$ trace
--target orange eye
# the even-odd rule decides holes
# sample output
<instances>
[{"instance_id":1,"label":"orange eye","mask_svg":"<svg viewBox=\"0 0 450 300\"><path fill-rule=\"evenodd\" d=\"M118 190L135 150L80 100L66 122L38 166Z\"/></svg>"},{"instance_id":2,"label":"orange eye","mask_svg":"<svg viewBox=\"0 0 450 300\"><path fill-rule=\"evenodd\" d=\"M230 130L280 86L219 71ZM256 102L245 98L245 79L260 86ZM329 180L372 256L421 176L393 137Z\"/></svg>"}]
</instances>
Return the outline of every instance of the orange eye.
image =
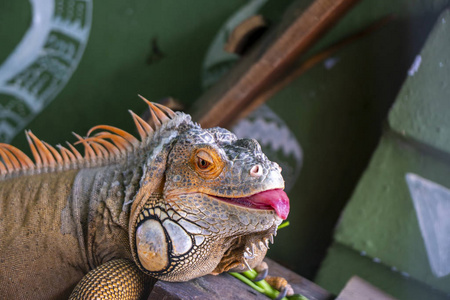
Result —
<instances>
[{"instance_id":1,"label":"orange eye","mask_svg":"<svg viewBox=\"0 0 450 300\"><path fill-rule=\"evenodd\" d=\"M212 179L218 176L221 172L224 166L224 163L218 154L212 149L206 148L208 147L204 147L195 151L194 151L191 157L191 162L192 166L197 173L201 176L206 179Z\"/></svg>"},{"instance_id":2,"label":"orange eye","mask_svg":"<svg viewBox=\"0 0 450 300\"><path fill-rule=\"evenodd\" d=\"M198 156L197 165L199 169L203 169L203 170L208 168L208 167L212 164L207 161L199 157Z\"/></svg>"}]
</instances>

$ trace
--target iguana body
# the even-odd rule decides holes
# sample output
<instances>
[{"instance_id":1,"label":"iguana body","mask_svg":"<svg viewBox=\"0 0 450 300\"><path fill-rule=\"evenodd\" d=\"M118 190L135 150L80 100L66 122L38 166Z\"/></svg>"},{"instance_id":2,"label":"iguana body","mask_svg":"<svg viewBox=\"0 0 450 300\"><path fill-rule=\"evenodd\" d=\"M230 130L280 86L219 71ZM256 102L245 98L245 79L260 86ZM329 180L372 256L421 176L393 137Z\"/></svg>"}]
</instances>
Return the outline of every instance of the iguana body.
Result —
<instances>
[{"instance_id":1,"label":"iguana body","mask_svg":"<svg viewBox=\"0 0 450 300\"><path fill-rule=\"evenodd\" d=\"M57 299L71 297L75 299L99 298L104 299L138 299L148 292L151 278L173 281L183 281L211 273L217 274L229 270L241 270L258 265L266 253L265 245L288 212L289 204L282 189L284 185L278 165L267 160L255 140L238 140L228 131L217 128L206 130L191 122L189 116L149 103L152 114L149 124L132 113L142 141L118 129L108 126L98 126L89 131L87 139L77 136L85 148L84 158L69 144L69 150L60 146L60 152L36 138L31 132L27 133L35 161L34 163L20 151L8 145L0 145L2 179L0 183L0 298L19 299ZM104 130L90 137L93 130Z\"/></svg>"},{"instance_id":2,"label":"iguana body","mask_svg":"<svg viewBox=\"0 0 450 300\"><path fill-rule=\"evenodd\" d=\"M129 206L123 206L124 199L122 192L126 180L131 181L132 173L124 175L117 165L101 167L39 174L8 179L0 182L1 215L0 238L0 294L2 299L17 299L21 294L30 299L67 299L75 286L89 270L93 269L112 259L121 258L132 260L128 237Z\"/></svg>"}]
</instances>

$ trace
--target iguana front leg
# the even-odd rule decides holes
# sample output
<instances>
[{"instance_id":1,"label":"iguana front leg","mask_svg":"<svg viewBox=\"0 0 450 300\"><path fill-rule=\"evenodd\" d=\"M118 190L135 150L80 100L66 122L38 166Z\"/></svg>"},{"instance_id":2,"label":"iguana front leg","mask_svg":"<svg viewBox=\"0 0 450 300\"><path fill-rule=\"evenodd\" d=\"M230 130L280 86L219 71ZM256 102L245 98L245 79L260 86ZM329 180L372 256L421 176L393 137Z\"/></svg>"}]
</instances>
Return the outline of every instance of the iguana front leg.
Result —
<instances>
[{"instance_id":1,"label":"iguana front leg","mask_svg":"<svg viewBox=\"0 0 450 300\"><path fill-rule=\"evenodd\" d=\"M86 274L83 278L77 285L73 291L69 299L79 300L94 299L117 299L132 300L141 299L149 293L152 281L150 277L139 270L135 263L126 259L117 259L105 263Z\"/></svg>"},{"instance_id":2,"label":"iguana front leg","mask_svg":"<svg viewBox=\"0 0 450 300\"><path fill-rule=\"evenodd\" d=\"M253 269L249 269L245 271L237 273L238 272L230 272L230 274L245 283L259 292L267 296L272 299L277 300L308 300L305 296L298 294L294 294L294 290L285 278L277 276L268 276L268 272L269 268L267 263L263 261Z\"/></svg>"}]
</instances>

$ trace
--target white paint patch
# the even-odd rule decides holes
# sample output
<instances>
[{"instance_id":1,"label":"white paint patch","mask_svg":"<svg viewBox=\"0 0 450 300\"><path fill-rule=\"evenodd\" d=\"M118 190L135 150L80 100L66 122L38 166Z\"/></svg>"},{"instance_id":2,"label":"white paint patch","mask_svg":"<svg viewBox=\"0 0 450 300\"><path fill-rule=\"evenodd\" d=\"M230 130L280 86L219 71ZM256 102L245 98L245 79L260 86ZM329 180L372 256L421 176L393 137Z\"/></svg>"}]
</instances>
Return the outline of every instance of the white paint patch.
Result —
<instances>
[{"instance_id":1,"label":"white paint patch","mask_svg":"<svg viewBox=\"0 0 450 300\"><path fill-rule=\"evenodd\" d=\"M444 66L442 62L439 62L439 67L442 68Z\"/></svg>"},{"instance_id":2,"label":"white paint patch","mask_svg":"<svg viewBox=\"0 0 450 300\"><path fill-rule=\"evenodd\" d=\"M422 59L421 56L422 55L417 55L412 65L408 71L408 75L411 76L413 76L418 70L421 64Z\"/></svg>"},{"instance_id":3,"label":"white paint patch","mask_svg":"<svg viewBox=\"0 0 450 300\"><path fill-rule=\"evenodd\" d=\"M326 59L324 62L324 67L328 70L332 68L339 62L339 58L329 57L331 58Z\"/></svg>"},{"instance_id":4,"label":"white paint patch","mask_svg":"<svg viewBox=\"0 0 450 300\"><path fill-rule=\"evenodd\" d=\"M9 141L21 130L57 96L67 83L79 64L88 40L91 26L92 12L92 0L79 1L75 0L29 0L32 12L30 26L20 42L0 67L0 95L4 100L0 106L0 140L5 142Z\"/></svg>"},{"instance_id":5,"label":"white paint patch","mask_svg":"<svg viewBox=\"0 0 450 300\"><path fill-rule=\"evenodd\" d=\"M302 157L302 151L297 141L293 136L288 127L284 126L280 127L274 122L267 121L263 118L258 118L252 122L246 119L245 119L240 122L233 128L233 132L240 138L250 136L255 139L263 145L269 145L276 151L282 151L285 156L292 154L296 159L301 161Z\"/></svg>"},{"instance_id":6,"label":"white paint patch","mask_svg":"<svg viewBox=\"0 0 450 300\"><path fill-rule=\"evenodd\" d=\"M405 177L413 202L416 212L420 228L425 245L432 272L437 277L442 277L450 274L450 189L412 173L408 173Z\"/></svg>"},{"instance_id":7,"label":"white paint patch","mask_svg":"<svg viewBox=\"0 0 450 300\"><path fill-rule=\"evenodd\" d=\"M445 24L446 22L445 18L442 18L442 24Z\"/></svg>"}]
</instances>

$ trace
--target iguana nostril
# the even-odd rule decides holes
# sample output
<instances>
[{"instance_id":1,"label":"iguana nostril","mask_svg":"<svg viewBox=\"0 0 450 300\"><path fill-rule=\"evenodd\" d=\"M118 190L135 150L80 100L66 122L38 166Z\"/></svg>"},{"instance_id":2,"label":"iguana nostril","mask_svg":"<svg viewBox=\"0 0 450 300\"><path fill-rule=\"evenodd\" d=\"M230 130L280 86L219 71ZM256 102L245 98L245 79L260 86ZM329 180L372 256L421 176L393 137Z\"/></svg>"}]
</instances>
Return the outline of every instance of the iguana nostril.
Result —
<instances>
[{"instance_id":1,"label":"iguana nostril","mask_svg":"<svg viewBox=\"0 0 450 300\"><path fill-rule=\"evenodd\" d=\"M260 165L256 165L252 167L250 171L250 175L256 177L260 177L263 173L263 169Z\"/></svg>"}]
</instances>

